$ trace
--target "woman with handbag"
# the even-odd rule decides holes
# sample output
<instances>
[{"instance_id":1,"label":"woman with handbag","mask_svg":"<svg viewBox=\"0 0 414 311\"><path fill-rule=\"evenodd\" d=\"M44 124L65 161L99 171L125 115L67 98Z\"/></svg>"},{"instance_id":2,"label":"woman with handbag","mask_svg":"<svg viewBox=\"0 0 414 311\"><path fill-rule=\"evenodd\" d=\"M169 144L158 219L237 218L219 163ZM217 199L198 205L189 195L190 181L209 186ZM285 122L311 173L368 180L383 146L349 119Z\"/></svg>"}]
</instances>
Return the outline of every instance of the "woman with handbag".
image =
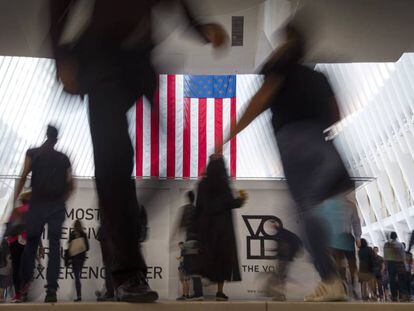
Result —
<instances>
[{"instance_id":1,"label":"woman with handbag","mask_svg":"<svg viewBox=\"0 0 414 311\"><path fill-rule=\"evenodd\" d=\"M89 249L89 245L88 241L87 236L83 229L82 223L80 220L76 220L73 225L69 238L69 242L68 253L74 274L75 278L75 282L77 298L73 301L78 302L82 301L81 288L81 283L80 279L82 270L86 259L86 254Z\"/></svg>"}]
</instances>

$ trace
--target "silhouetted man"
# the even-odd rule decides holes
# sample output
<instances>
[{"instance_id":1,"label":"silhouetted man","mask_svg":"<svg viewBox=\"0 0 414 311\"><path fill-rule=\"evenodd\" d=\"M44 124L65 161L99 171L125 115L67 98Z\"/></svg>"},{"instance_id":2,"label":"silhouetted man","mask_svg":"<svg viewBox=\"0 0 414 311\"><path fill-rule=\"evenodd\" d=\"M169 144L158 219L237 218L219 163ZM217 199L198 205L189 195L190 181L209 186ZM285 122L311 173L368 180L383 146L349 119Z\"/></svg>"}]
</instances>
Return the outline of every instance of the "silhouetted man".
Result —
<instances>
[{"instance_id":1,"label":"silhouetted man","mask_svg":"<svg viewBox=\"0 0 414 311\"><path fill-rule=\"evenodd\" d=\"M15 201L22 190L26 181L28 174L32 171L31 181L32 193L30 201L30 206L25 218L26 225L27 243L23 252L21 268L21 279L23 285L21 291L23 301L26 300L28 291L32 280L34 271L36 254L44 227L47 223L48 227L49 250L47 274L46 296L45 302L57 302L57 296L58 280L60 265L60 241L62 229L62 225L65 219L65 213L66 209L65 202L72 192L74 188L69 158L64 154L54 149L56 143L58 138L58 130L54 127L49 125L47 131L47 139L43 145L38 148L29 149L26 154L23 172L15 193Z\"/></svg>"},{"instance_id":2,"label":"silhouetted man","mask_svg":"<svg viewBox=\"0 0 414 311\"><path fill-rule=\"evenodd\" d=\"M157 77L150 60L153 43L151 35L151 11L154 5L161 2L172 5L177 3L181 5L190 25L208 42L212 42L215 47L220 46L226 39L226 32L216 24L200 24L193 18L183 0L150 0L146 1L126 0L117 1L109 0L87 1L83 11L75 10L86 1L66 0L50 0L52 38L58 76L67 92L74 94L89 94L89 118L94 154L96 185L102 217L102 227L108 240L109 250L111 254L111 266L117 299L122 301L137 302L150 302L158 299L158 294L150 289L146 280L146 265L139 248L138 217L138 206L135 183L131 176L133 169L133 148L128 131L127 112L141 95L145 95L151 102L157 85ZM85 13L87 22L81 31L72 31L71 16L79 17L79 12Z\"/></svg>"}]
</instances>

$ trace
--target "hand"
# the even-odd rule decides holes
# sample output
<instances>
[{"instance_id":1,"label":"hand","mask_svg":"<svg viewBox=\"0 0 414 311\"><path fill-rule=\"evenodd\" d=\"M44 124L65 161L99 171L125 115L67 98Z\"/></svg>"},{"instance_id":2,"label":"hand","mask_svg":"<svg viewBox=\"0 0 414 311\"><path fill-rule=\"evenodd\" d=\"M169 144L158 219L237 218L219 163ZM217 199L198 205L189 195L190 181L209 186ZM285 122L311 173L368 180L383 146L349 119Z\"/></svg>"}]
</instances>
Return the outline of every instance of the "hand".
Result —
<instances>
[{"instance_id":1,"label":"hand","mask_svg":"<svg viewBox=\"0 0 414 311\"><path fill-rule=\"evenodd\" d=\"M212 44L214 48L217 48L222 46L229 41L229 38L227 33L225 30L221 25L213 23L211 23L207 24L201 25L200 30L205 39Z\"/></svg>"},{"instance_id":2,"label":"hand","mask_svg":"<svg viewBox=\"0 0 414 311\"><path fill-rule=\"evenodd\" d=\"M361 246L361 241L362 240L358 239L356 241L356 245L359 249Z\"/></svg>"},{"instance_id":3,"label":"hand","mask_svg":"<svg viewBox=\"0 0 414 311\"><path fill-rule=\"evenodd\" d=\"M44 259L45 257L45 250L43 246L39 246L38 254L39 258Z\"/></svg>"},{"instance_id":4,"label":"hand","mask_svg":"<svg viewBox=\"0 0 414 311\"><path fill-rule=\"evenodd\" d=\"M248 197L248 195L246 191L244 190L239 190L239 196L242 200L247 201Z\"/></svg>"},{"instance_id":5,"label":"hand","mask_svg":"<svg viewBox=\"0 0 414 311\"><path fill-rule=\"evenodd\" d=\"M61 82L63 86L64 91L70 94L75 95L80 94L80 90L79 85L77 80L78 68L78 64L74 60L70 59L61 60L56 63L57 69L56 67L57 80Z\"/></svg>"}]
</instances>

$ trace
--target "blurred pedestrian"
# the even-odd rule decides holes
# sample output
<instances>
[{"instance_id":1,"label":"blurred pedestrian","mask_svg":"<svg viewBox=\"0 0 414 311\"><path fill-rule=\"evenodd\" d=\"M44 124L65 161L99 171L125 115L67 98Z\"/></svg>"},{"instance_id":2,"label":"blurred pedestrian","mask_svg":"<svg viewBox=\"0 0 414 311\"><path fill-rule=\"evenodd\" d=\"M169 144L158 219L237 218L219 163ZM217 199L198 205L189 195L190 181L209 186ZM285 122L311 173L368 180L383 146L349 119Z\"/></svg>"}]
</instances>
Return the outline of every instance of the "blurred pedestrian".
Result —
<instances>
[{"instance_id":1,"label":"blurred pedestrian","mask_svg":"<svg viewBox=\"0 0 414 311\"><path fill-rule=\"evenodd\" d=\"M243 115L232 130L227 141L233 137L247 126L261 113L268 108L272 109L273 116L272 123L282 162L284 171L290 191L299 209L304 225L305 244L311 253L315 266L319 273L321 281L313 292L305 297L305 301L338 301L347 299L347 291L345 285L340 278L329 248L330 237L327 227L328 219L317 214L314 209L325 200L337 194L345 193L351 190L354 186L342 161L332 142L326 139L324 132L328 132L327 137L331 136L328 130L336 122L340 120L339 110L335 100L335 96L325 76L301 64L305 54L305 41L300 32L293 25L288 25L286 29L287 40L271 56L261 71L265 77L263 85L253 97Z\"/></svg>"},{"instance_id":2,"label":"blurred pedestrian","mask_svg":"<svg viewBox=\"0 0 414 311\"><path fill-rule=\"evenodd\" d=\"M195 301L200 301L204 300L202 282L200 274L200 268L201 260L199 254L199 229L198 222L196 218L196 208L194 204L195 199L195 195L193 191L187 191L186 194L187 203L182 207L178 225L174 232L172 234L172 238L181 231L185 231L185 242L182 243L183 253L182 259L183 269L189 277L189 286L191 281L193 288L193 294L185 298L186 300Z\"/></svg>"},{"instance_id":3,"label":"blurred pedestrian","mask_svg":"<svg viewBox=\"0 0 414 311\"><path fill-rule=\"evenodd\" d=\"M359 275L358 275L361 286L362 300L366 301L375 299L375 254L372 248L368 246L366 239L361 239L360 247L358 252L359 260Z\"/></svg>"},{"instance_id":4,"label":"blurred pedestrian","mask_svg":"<svg viewBox=\"0 0 414 311\"><path fill-rule=\"evenodd\" d=\"M244 197L235 198L232 193L229 178L223 157L215 157L210 157L210 161L207 167L205 175L198 186L196 206L197 220L199 227L200 245L201 273L202 276L217 284L216 301L225 301L229 299L223 292L224 281L241 281L239 266L236 239L234 231L232 209L239 208L246 202Z\"/></svg>"},{"instance_id":5,"label":"blurred pedestrian","mask_svg":"<svg viewBox=\"0 0 414 311\"><path fill-rule=\"evenodd\" d=\"M375 246L373 249L375 256L374 272L376 280L376 292L377 296L381 301L385 301L386 299L385 291L384 286L384 278L385 266L384 259L379 254L379 248Z\"/></svg>"},{"instance_id":6,"label":"blurred pedestrian","mask_svg":"<svg viewBox=\"0 0 414 311\"><path fill-rule=\"evenodd\" d=\"M65 219L66 201L73 191L74 185L72 176L70 160L64 153L58 151L54 148L58 140L58 130L53 126L49 125L47 129L47 140L38 148L29 149L26 154L22 176L18 184L15 194L15 201L21 192L26 181L28 174L32 172L31 182L32 192L30 202L30 207L26 215L25 219L27 242L22 255L21 280L21 291L22 299L26 299L28 291L32 282L36 255L43 230L47 223L48 227L49 249L46 292L45 302L57 302L58 279L60 266L60 241L62 230L62 225Z\"/></svg>"},{"instance_id":7,"label":"blurred pedestrian","mask_svg":"<svg viewBox=\"0 0 414 311\"><path fill-rule=\"evenodd\" d=\"M185 253L184 246L184 242L180 241L178 245L180 252L180 256L176 258L179 262L178 270L179 276L179 280L181 284L182 288L182 295L176 299L179 301L184 300L186 300L189 298L189 293L190 279L188 274L185 269L184 264L184 259Z\"/></svg>"},{"instance_id":8,"label":"blurred pedestrian","mask_svg":"<svg viewBox=\"0 0 414 311\"><path fill-rule=\"evenodd\" d=\"M403 243L402 244L405 250L405 269L406 271L405 276L405 280L407 292L407 296L405 300L406 301L411 301L412 286L411 281L412 283L412 276L413 260L413 256L411 252L407 247L406 249L406 245L407 244Z\"/></svg>"},{"instance_id":9,"label":"blurred pedestrian","mask_svg":"<svg viewBox=\"0 0 414 311\"><path fill-rule=\"evenodd\" d=\"M70 259L75 278L76 297L75 302L79 302L82 301L81 279L81 275L83 267L87 258L87 253L89 250L89 244L87 236L83 228L82 222L80 220L76 220L73 225L73 227L69 235L68 248Z\"/></svg>"},{"instance_id":10,"label":"blurred pedestrian","mask_svg":"<svg viewBox=\"0 0 414 311\"><path fill-rule=\"evenodd\" d=\"M268 281L267 288L268 295L271 296L274 301L286 301L286 281L291 263L297 255L302 247L302 243L298 236L292 232L283 227L283 222L278 218L276 217L268 220L270 227L269 229L274 232L273 239L276 243L275 255L276 263L276 270L270 274Z\"/></svg>"},{"instance_id":11,"label":"blurred pedestrian","mask_svg":"<svg viewBox=\"0 0 414 311\"><path fill-rule=\"evenodd\" d=\"M0 246L0 303L6 302L9 290L13 287L13 279L12 277L13 273L12 261L9 246L6 238L2 238Z\"/></svg>"},{"instance_id":12,"label":"blurred pedestrian","mask_svg":"<svg viewBox=\"0 0 414 311\"><path fill-rule=\"evenodd\" d=\"M158 299L158 294L149 287L146 277L147 267L140 248L138 226L139 221L135 182L131 177L134 164L133 146L129 134L126 113L143 94L152 102L157 86L157 76L151 62L151 52L154 46L152 38L152 8L159 3L180 5L189 24L206 42L211 42L215 48L226 42L227 36L223 28L216 24L202 24L195 20L184 0L165 0L143 1L127 0L116 2L110 0L88 1L64 0L50 0L52 45L57 68L57 75L66 91L72 94L87 94L89 101L89 121L94 154L96 186L102 215L102 227L105 232L112 263L111 267L117 300L132 302L151 302ZM80 27L76 17L84 17L87 22ZM79 30L70 32L73 27ZM82 9L76 9L86 4Z\"/></svg>"},{"instance_id":13,"label":"blurred pedestrian","mask_svg":"<svg viewBox=\"0 0 414 311\"><path fill-rule=\"evenodd\" d=\"M391 293L391 297L392 301L406 301L408 298L408 291L405 280L406 276L405 259L405 251L403 245L398 241L398 237L396 232L391 232L390 236L390 240L384 244L384 260L385 260L388 272Z\"/></svg>"}]
</instances>

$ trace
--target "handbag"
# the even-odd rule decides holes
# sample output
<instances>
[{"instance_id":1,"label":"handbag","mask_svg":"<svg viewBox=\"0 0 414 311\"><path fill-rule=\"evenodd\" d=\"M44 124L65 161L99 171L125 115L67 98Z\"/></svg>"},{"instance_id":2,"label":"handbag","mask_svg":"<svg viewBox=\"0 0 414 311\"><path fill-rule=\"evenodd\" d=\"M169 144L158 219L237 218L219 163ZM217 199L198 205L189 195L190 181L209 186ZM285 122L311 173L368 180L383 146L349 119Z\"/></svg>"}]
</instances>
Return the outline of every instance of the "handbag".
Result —
<instances>
[{"instance_id":1,"label":"handbag","mask_svg":"<svg viewBox=\"0 0 414 311\"><path fill-rule=\"evenodd\" d=\"M86 240L82 237L78 237L80 238L73 239L70 243L68 251L70 257L73 257L82 253L86 252L87 248L85 241Z\"/></svg>"}]
</instances>

